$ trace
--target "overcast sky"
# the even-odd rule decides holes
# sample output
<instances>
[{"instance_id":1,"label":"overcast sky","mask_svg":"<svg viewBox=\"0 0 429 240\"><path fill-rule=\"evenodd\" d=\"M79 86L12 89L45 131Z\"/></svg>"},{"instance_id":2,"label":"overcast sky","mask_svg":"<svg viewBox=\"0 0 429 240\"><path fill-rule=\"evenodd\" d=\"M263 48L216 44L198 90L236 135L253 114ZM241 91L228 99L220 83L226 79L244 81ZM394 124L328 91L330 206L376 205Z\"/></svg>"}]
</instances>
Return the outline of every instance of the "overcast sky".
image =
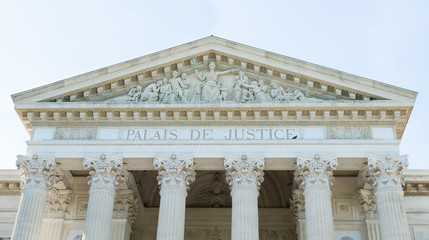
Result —
<instances>
[{"instance_id":1,"label":"overcast sky","mask_svg":"<svg viewBox=\"0 0 429 240\"><path fill-rule=\"evenodd\" d=\"M15 168L16 154L26 154L26 141L29 137L14 110L10 95L16 93L137 57L212 35L317 64L419 92L416 103L401 143L401 154L409 154L410 168L429 168L429 86L428 82L429 70L429 1L364 1L322 1L178 1L32 1L0 0L0 106L1 110L0 139L1 153L0 168Z\"/></svg>"}]
</instances>

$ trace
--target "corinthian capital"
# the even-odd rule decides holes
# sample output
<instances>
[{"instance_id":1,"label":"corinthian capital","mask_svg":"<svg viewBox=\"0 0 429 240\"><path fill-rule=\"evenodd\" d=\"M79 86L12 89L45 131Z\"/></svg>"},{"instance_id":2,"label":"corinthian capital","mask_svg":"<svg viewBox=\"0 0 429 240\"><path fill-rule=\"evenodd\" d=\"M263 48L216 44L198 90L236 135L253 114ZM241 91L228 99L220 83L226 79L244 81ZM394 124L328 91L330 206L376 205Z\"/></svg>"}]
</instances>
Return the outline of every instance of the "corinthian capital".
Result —
<instances>
[{"instance_id":1,"label":"corinthian capital","mask_svg":"<svg viewBox=\"0 0 429 240\"><path fill-rule=\"evenodd\" d=\"M115 197L113 214L113 218L118 219L128 219L129 222L131 226L132 226L134 222L137 215L138 206L137 204L138 198L135 198L131 190L119 190Z\"/></svg>"},{"instance_id":2,"label":"corinthian capital","mask_svg":"<svg viewBox=\"0 0 429 240\"><path fill-rule=\"evenodd\" d=\"M295 220L304 219L305 219L305 200L304 195L302 190L298 189L294 189L292 192L292 197L290 200L292 211L293 211L292 214L295 219Z\"/></svg>"},{"instance_id":3,"label":"corinthian capital","mask_svg":"<svg viewBox=\"0 0 429 240\"><path fill-rule=\"evenodd\" d=\"M162 189L171 187L183 189L185 191L189 190L189 185L195 181L195 175L193 157L188 157L178 158L174 153L169 157L171 158L156 156L153 162L155 168L158 172L157 180L160 187L162 191Z\"/></svg>"},{"instance_id":4,"label":"corinthian capital","mask_svg":"<svg viewBox=\"0 0 429 240\"><path fill-rule=\"evenodd\" d=\"M239 188L253 188L259 190L261 185L264 180L264 174L263 170L265 166L265 162L263 157L249 158L244 153L241 158L226 157L224 161L224 165L226 172L226 181L229 185L231 190Z\"/></svg>"},{"instance_id":5,"label":"corinthian capital","mask_svg":"<svg viewBox=\"0 0 429 240\"><path fill-rule=\"evenodd\" d=\"M61 190L54 188L52 188L49 192L45 208L45 217L52 218L63 218L66 213L67 213L67 209L70 203L71 197L71 190Z\"/></svg>"},{"instance_id":6,"label":"corinthian capital","mask_svg":"<svg viewBox=\"0 0 429 240\"><path fill-rule=\"evenodd\" d=\"M17 156L16 166L22 171L23 179L23 189L28 188L40 188L46 190L48 190L58 181L62 179L59 175L59 171L60 170L56 171L55 164L55 160L53 157L39 158L37 154L35 154L31 157L20 155Z\"/></svg>"},{"instance_id":7,"label":"corinthian capital","mask_svg":"<svg viewBox=\"0 0 429 240\"><path fill-rule=\"evenodd\" d=\"M320 188L320 187L329 189L333 182L333 172L336 168L338 163L337 159L334 157L322 159L317 153L314 158L309 158L301 156L297 157L297 167L295 173L296 179L299 184L304 186L304 189L314 188L315 187Z\"/></svg>"},{"instance_id":8,"label":"corinthian capital","mask_svg":"<svg viewBox=\"0 0 429 240\"><path fill-rule=\"evenodd\" d=\"M371 220L378 219L378 215L376 202L376 198L372 190L360 189L359 192L359 200L364 210L365 215L367 220Z\"/></svg>"},{"instance_id":9,"label":"corinthian capital","mask_svg":"<svg viewBox=\"0 0 429 240\"><path fill-rule=\"evenodd\" d=\"M397 188L401 189L401 187L404 183L402 171L408 167L408 156L406 155L399 156L393 157L388 154L384 158L376 157L372 156L368 158L368 172L369 176L368 180L375 188L376 186L376 191L386 188Z\"/></svg>"},{"instance_id":10,"label":"corinthian capital","mask_svg":"<svg viewBox=\"0 0 429 240\"><path fill-rule=\"evenodd\" d=\"M89 179L88 184L91 185L90 189L100 188L104 188L116 191L118 186L124 179L126 171L123 166L122 157L117 156L115 157L107 157L103 154L99 157L85 156L83 163L85 169L89 170Z\"/></svg>"}]
</instances>

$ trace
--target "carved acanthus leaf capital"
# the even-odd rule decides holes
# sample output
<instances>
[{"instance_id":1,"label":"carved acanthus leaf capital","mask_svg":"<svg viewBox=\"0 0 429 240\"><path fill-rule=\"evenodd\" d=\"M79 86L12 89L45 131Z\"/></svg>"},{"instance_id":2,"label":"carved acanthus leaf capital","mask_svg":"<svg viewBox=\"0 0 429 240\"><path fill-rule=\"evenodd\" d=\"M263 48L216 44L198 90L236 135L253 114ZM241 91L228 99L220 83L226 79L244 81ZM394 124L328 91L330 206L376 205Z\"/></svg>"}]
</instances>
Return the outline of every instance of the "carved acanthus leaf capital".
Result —
<instances>
[{"instance_id":1,"label":"carved acanthus leaf capital","mask_svg":"<svg viewBox=\"0 0 429 240\"><path fill-rule=\"evenodd\" d=\"M239 188L253 188L259 191L261 185L264 180L264 172L265 162L263 157L248 158L244 153L241 158L226 157L224 161L224 165L226 172L226 181L229 185L231 190Z\"/></svg>"},{"instance_id":2,"label":"carved acanthus leaf capital","mask_svg":"<svg viewBox=\"0 0 429 240\"><path fill-rule=\"evenodd\" d=\"M317 153L314 158L311 158L300 156L297 159L297 164L295 173L296 181L306 189L313 188L325 188L329 189L333 182L333 172L336 168L338 163L337 159L334 157L326 158L322 159Z\"/></svg>"},{"instance_id":3,"label":"carved acanthus leaf capital","mask_svg":"<svg viewBox=\"0 0 429 240\"><path fill-rule=\"evenodd\" d=\"M303 190L299 189L294 189L292 192L292 197L290 200L292 211L293 211L292 214L295 219L295 220L304 219L305 219L305 200L303 192Z\"/></svg>"},{"instance_id":4,"label":"carved acanthus leaf capital","mask_svg":"<svg viewBox=\"0 0 429 240\"><path fill-rule=\"evenodd\" d=\"M183 157L179 158L173 153L169 158L167 157L156 156L153 162L155 168L158 172L157 180L161 190L165 188L173 187L182 189L186 192L189 188L189 185L195 181L196 174L194 170L194 163L192 157Z\"/></svg>"},{"instance_id":5,"label":"carved acanthus leaf capital","mask_svg":"<svg viewBox=\"0 0 429 240\"><path fill-rule=\"evenodd\" d=\"M45 217L50 218L62 218L64 217L66 213L68 213L67 209L70 203L72 191L68 189L66 190L60 190L55 188L51 188L48 195L45 208Z\"/></svg>"},{"instance_id":6,"label":"carved acanthus leaf capital","mask_svg":"<svg viewBox=\"0 0 429 240\"><path fill-rule=\"evenodd\" d=\"M364 210L365 215L367 220L371 220L378 219L378 214L376 202L376 198L372 190L363 189L359 189L359 200Z\"/></svg>"},{"instance_id":7,"label":"carved acanthus leaf capital","mask_svg":"<svg viewBox=\"0 0 429 240\"><path fill-rule=\"evenodd\" d=\"M20 155L17 156L16 166L22 171L23 181L23 189L28 188L41 188L45 190L49 190L53 185L62 179L61 170L57 169L56 166L54 157L39 158L37 154L35 154L31 157Z\"/></svg>"},{"instance_id":8,"label":"carved acanthus leaf capital","mask_svg":"<svg viewBox=\"0 0 429 240\"><path fill-rule=\"evenodd\" d=\"M406 155L392 157L389 153L384 158L376 157L372 156L368 158L368 176L367 181L375 187L376 191L387 188L397 188L401 189L401 187L404 183L404 179L402 174L403 170L408 167L408 156Z\"/></svg>"},{"instance_id":9,"label":"carved acanthus leaf capital","mask_svg":"<svg viewBox=\"0 0 429 240\"><path fill-rule=\"evenodd\" d=\"M125 179L126 171L123 165L122 157L118 156L114 157L108 157L103 154L99 157L85 156L83 163L85 169L90 170L88 180L89 178L88 184L91 184L91 189L100 188L104 188L109 189L115 191L120 183Z\"/></svg>"},{"instance_id":10,"label":"carved acanthus leaf capital","mask_svg":"<svg viewBox=\"0 0 429 240\"><path fill-rule=\"evenodd\" d=\"M132 227L137 215L138 206L137 204L138 198L134 197L134 196L131 190L120 190L116 195L115 197L113 214L113 218L118 219L128 219L129 222Z\"/></svg>"}]
</instances>

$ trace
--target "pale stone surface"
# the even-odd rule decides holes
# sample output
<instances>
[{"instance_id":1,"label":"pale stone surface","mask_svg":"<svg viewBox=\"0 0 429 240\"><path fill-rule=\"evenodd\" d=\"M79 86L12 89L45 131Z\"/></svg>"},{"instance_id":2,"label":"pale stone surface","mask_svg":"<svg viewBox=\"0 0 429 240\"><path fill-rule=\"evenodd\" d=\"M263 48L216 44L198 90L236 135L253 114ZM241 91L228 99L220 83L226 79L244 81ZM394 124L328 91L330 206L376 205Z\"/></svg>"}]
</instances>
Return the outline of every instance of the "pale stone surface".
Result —
<instances>
[{"instance_id":1,"label":"pale stone surface","mask_svg":"<svg viewBox=\"0 0 429 240\"><path fill-rule=\"evenodd\" d=\"M295 189L293 190L292 191L292 199L290 199L291 206L292 212L292 216L294 217L296 224L296 232L298 236L298 240L304 240L306 239L305 218L305 198L303 192L303 190L299 189Z\"/></svg>"},{"instance_id":2,"label":"pale stone surface","mask_svg":"<svg viewBox=\"0 0 429 240\"><path fill-rule=\"evenodd\" d=\"M85 227L83 237L84 240L103 240L110 239L111 232L108 230L112 224L113 211L115 194L116 194L117 187L123 179L124 175L124 170L122 164L122 157L106 157L104 154L99 157L94 157L86 156L83 163L86 169L90 170L91 181L87 182L91 185L89 193L90 195L88 202L88 207L85 222Z\"/></svg>"},{"instance_id":3,"label":"pale stone surface","mask_svg":"<svg viewBox=\"0 0 429 240\"><path fill-rule=\"evenodd\" d=\"M248 156L243 154L240 159L229 156L225 158L224 165L226 172L226 180L231 189L232 205L232 213L231 236L231 240L257 240L259 235L258 212L258 200L260 186L264 180L264 172L265 162L262 157L248 158Z\"/></svg>"},{"instance_id":4,"label":"pale stone surface","mask_svg":"<svg viewBox=\"0 0 429 240\"><path fill-rule=\"evenodd\" d=\"M34 154L32 158L25 156L18 156L18 159L16 163L17 167L22 170L24 185L22 191L22 195L12 235L12 238L17 240L26 239L37 239L39 233L41 228L45 203L46 203L47 191L58 179L55 170L55 161L52 157L44 158L40 158Z\"/></svg>"},{"instance_id":5,"label":"pale stone surface","mask_svg":"<svg viewBox=\"0 0 429 240\"><path fill-rule=\"evenodd\" d=\"M368 240L381 240L381 237L379 228L378 213L376 199L372 189L370 190L364 189L360 189L359 192L359 200L363 208L365 216L365 220L367 228L367 230Z\"/></svg>"},{"instance_id":6,"label":"pale stone surface","mask_svg":"<svg viewBox=\"0 0 429 240\"><path fill-rule=\"evenodd\" d=\"M408 165L408 155L392 157L388 154L384 158L376 157L370 157L368 160L369 176L368 181L372 182L375 189L375 195L377 199L377 204L381 235L382 239L390 239L394 240L407 239L411 239L406 213L403 201L403 190L402 192L403 178L402 172Z\"/></svg>"},{"instance_id":7,"label":"pale stone surface","mask_svg":"<svg viewBox=\"0 0 429 240\"><path fill-rule=\"evenodd\" d=\"M187 191L190 185L195 179L195 173L193 163L193 159L190 157L181 158L173 154L168 158L157 156L153 162L156 170L158 170L158 176L157 178L160 189L161 200L159 212L157 236L157 240L184 240L185 215Z\"/></svg>"},{"instance_id":8,"label":"pale stone surface","mask_svg":"<svg viewBox=\"0 0 429 240\"><path fill-rule=\"evenodd\" d=\"M54 186L59 191L72 189L71 198L56 198L48 200L45 218L40 228L46 239L81 240L86 223L100 229L100 233L110 232L110 239L156 239L158 220L165 226L172 226L173 236L193 240L229 240L232 232L255 225L260 233L253 236L262 240L296 239L297 232L300 239L306 239L304 231L319 231L322 238L327 234L341 240L360 239L377 239L378 228L373 198L360 199L359 189L370 190L359 182L361 176L356 176L370 155L400 154L399 144L416 98L416 92L407 90L215 37L203 39L13 95L16 111L26 129L32 138L27 144L27 154L53 155L65 173L64 181ZM198 185L199 178L191 187L204 186L204 191L198 188L198 194L186 198L187 187L194 180L190 172L178 171L183 175L178 177L169 170L161 173L160 186L175 185L162 190L162 208L142 206L159 201L155 173L152 179L154 186L146 193L138 193L148 183L138 178L153 169L153 157L172 153L182 156L193 156L193 167L198 173L217 172L223 177L225 155L238 156L244 153L250 156L264 156L265 181L257 198L258 183L246 177L230 176L232 185L239 186L241 180L248 184L233 190L231 199L227 184L211 178L212 184ZM403 205L407 212L393 214L407 215L412 240L420 240L426 238L429 219L427 203L429 180L428 174L409 170L405 187L404 205L392 193L384 201ZM103 185L104 177L92 184L100 184L100 188L89 190L81 163L85 155L99 156L102 152L109 156L122 155L124 163L136 177L110 187L111 181ZM9 178L0 170L0 237L10 237L20 193L19 179ZM331 187L332 171L304 169L298 178L309 181L299 186L288 173L280 177L271 171L293 171L298 155L315 155L336 156L338 160L335 185ZM228 140L218 134L220 129L245 130L246 137ZM131 140L126 138L128 130L140 130L155 129L160 133L153 134L148 141L144 134ZM239 211L250 215L237 227L230 228ZM192 139L180 133L194 129L201 131L199 139ZM91 220L95 211L106 215L102 221ZM140 195L151 195L149 203L135 198ZM179 228L168 221L169 217L178 223ZM177 140L169 131L177 129ZM260 138L251 137L258 128ZM295 129L295 135L288 134L286 129ZM290 197L294 201L291 208L287 201ZM224 206L203 209L201 206ZM322 221L327 228L319 229ZM305 225L317 226L309 230ZM185 209L187 203L194 207ZM306 189L309 184L317 187ZM303 218L307 213L312 219ZM256 183L256 189L248 187ZM318 171L325 173L318 177ZM380 219L383 210L379 208ZM210 139L210 129L214 137Z\"/></svg>"},{"instance_id":9,"label":"pale stone surface","mask_svg":"<svg viewBox=\"0 0 429 240\"><path fill-rule=\"evenodd\" d=\"M336 158L329 158L325 159L316 154L315 158L298 157L297 162L297 169L295 175L298 183L302 185L304 189L305 204L306 234L306 238L310 240L328 240L334 238L334 230L332 210L331 199L332 194L330 188L333 178L333 170L336 169L338 162Z\"/></svg>"}]
</instances>

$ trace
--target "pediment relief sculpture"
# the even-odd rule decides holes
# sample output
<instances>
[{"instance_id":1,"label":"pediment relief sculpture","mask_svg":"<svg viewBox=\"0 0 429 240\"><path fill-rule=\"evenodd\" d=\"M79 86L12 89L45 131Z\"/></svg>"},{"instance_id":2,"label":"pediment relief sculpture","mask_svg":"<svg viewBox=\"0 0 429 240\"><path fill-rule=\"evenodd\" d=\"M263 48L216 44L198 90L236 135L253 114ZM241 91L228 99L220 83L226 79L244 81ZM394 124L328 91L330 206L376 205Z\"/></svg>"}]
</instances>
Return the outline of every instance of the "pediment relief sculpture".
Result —
<instances>
[{"instance_id":1,"label":"pediment relief sculpture","mask_svg":"<svg viewBox=\"0 0 429 240\"><path fill-rule=\"evenodd\" d=\"M184 71L180 76L177 70L172 72L172 79L164 78L150 83L144 88L140 85L132 87L127 96L127 100L123 97L121 97L110 100L116 102L161 102L165 103L170 102L223 102L227 101L244 102L270 102L275 101L279 102L317 100L316 98L311 98L307 97L300 90L290 87L285 89L279 82L273 81L269 84L263 79L251 79L243 70L235 69L231 69L223 71L215 71L216 63L212 60L209 64L209 71L200 74L195 65L195 73L189 75Z\"/></svg>"}]
</instances>

